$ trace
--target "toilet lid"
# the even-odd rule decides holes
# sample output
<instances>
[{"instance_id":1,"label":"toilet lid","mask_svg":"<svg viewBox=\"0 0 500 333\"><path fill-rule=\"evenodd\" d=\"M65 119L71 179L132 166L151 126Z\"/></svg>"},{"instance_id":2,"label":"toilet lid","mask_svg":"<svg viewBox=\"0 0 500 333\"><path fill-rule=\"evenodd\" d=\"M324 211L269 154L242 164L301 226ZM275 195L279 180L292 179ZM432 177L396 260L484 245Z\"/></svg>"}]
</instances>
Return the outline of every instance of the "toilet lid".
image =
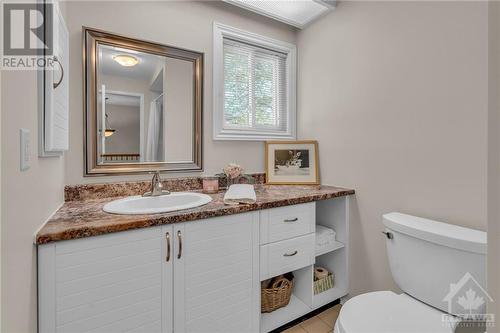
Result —
<instances>
[{"instance_id":1,"label":"toilet lid","mask_svg":"<svg viewBox=\"0 0 500 333\"><path fill-rule=\"evenodd\" d=\"M432 333L453 333L457 321L451 323L443 320L444 313L421 302L405 294L398 295L390 291L381 291L364 294L354 297L345 303L341 309L339 317L337 321L338 329L335 333Z\"/></svg>"}]
</instances>

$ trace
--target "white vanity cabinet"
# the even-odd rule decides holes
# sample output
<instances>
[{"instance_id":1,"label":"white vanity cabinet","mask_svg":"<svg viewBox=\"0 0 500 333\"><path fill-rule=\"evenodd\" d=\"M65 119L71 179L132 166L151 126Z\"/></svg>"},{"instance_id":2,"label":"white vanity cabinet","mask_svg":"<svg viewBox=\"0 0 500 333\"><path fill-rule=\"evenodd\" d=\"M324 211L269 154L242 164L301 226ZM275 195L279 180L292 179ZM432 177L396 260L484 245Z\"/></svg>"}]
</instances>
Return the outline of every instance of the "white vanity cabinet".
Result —
<instances>
[{"instance_id":1,"label":"white vanity cabinet","mask_svg":"<svg viewBox=\"0 0 500 333\"><path fill-rule=\"evenodd\" d=\"M39 332L208 332L258 331L260 309L258 265L258 212L254 212L183 223L154 227L74 240L38 245Z\"/></svg>"},{"instance_id":2,"label":"white vanity cabinet","mask_svg":"<svg viewBox=\"0 0 500 333\"><path fill-rule=\"evenodd\" d=\"M229 333L240 332L255 332L259 331L260 299L258 229L258 212L233 215L174 225L176 255L174 259L174 332L225 332ZM177 251L182 248L182 256ZM184 235L181 239L176 235ZM179 242L182 238L182 247Z\"/></svg>"},{"instance_id":3,"label":"white vanity cabinet","mask_svg":"<svg viewBox=\"0 0 500 333\"><path fill-rule=\"evenodd\" d=\"M165 261L166 245L164 234L172 230L171 226L157 227L68 241L57 242L39 246L38 253L39 332L108 332L143 327L151 332L169 331L168 326L171 320L172 298L172 264Z\"/></svg>"},{"instance_id":4,"label":"white vanity cabinet","mask_svg":"<svg viewBox=\"0 0 500 333\"><path fill-rule=\"evenodd\" d=\"M348 291L348 196L333 199L186 222L106 234L98 236L38 245L38 301L39 333L65 332L156 332L177 333L268 332L346 295ZM260 314L260 281L288 272L293 272L295 277L293 293L289 304L271 313ZM334 287L319 294L313 294L313 277L315 265L324 267L334 274ZM315 248L316 227L320 224L336 231L336 240L328 249L317 252Z\"/></svg>"}]
</instances>

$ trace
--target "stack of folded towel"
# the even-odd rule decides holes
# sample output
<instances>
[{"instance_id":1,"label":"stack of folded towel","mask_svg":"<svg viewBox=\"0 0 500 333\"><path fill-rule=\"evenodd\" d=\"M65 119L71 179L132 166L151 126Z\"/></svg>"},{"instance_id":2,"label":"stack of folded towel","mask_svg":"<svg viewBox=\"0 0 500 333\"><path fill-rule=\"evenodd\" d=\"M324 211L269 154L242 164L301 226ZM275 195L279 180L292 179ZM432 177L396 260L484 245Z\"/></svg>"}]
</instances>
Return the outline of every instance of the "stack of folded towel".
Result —
<instances>
[{"instance_id":1,"label":"stack of folded towel","mask_svg":"<svg viewBox=\"0 0 500 333\"><path fill-rule=\"evenodd\" d=\"M253 185L245 184L235 184L231 185L225 194L223 199L225 204L230 205L247 204L251 204L256 202L256 194Z\"/></svg>"},{"instance_id":2,"label":"stack of folded towel","mask_svg":"<svg viewBox=\"0 0 500 333\"><path fill-rule=\"evenodd\" d=\"M336 240L336 233L333 229L325 227L321 225L316 225L316 236L315 234L316 242L316 252L320 252L325 249L329 248Z\"/></svg>"}]
</instances>

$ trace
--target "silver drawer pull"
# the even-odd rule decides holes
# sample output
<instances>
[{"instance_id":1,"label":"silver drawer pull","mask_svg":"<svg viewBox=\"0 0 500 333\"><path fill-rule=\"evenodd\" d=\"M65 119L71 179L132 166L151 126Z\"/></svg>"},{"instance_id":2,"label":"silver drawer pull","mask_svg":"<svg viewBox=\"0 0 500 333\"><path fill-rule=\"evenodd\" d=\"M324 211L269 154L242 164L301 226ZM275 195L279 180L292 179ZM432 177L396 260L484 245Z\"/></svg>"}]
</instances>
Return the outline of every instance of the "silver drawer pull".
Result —
<instances>
[{"instance_id":1,"label":"silver drawer pull","mask_svg":"<svg viewBox=\"0 0 500 333\"><path fill-rule=\"evenodd\" d=\"M54 56L53 59L54 62L58 64L60 68L61 74L60 78L58 82L53 83L53 89L56 89L61 84L64 77L64 69L62 65L57 56Z\"/></svg>"},{"instance_id":2,"label":"silver drawer pull","mask_svg":"<svg viewBox=\"0 0 500 333\"><path fill-rule=\"evenodd\" d=\"M177 258L181 260L183 247L182 242L182 235L180 230L178 230L177 234L179 246Z\"/></svg>"},{"instance_id":3,"label":"silver drawer pull","mask_svg":"<svg viewBox=\"0 0 500 333\"><path fill-rule=\"evenodd\" d=\"M285 219L284 222L294 222L298 221L298 218L296 217L292 219Z\"/></svg>"},{"instance_id":4,"label":"silver drawer pull","mask_svg":"<svg viewBox=\"0 0 500 333\"><path fill-rule=\"evenodd\" d=\"M166 234L167 247L166 262L169 262L170 258L171 247L170 246L170 235L168 231Z\"/></svg>"},{"instance_id":5,"label":"silver drawer pull","mask_svg":"<svg viewBox=\"0 0 500 333\"><path fill-rule=\"evenodd\" d=\"M288 257L295 256L298 252L296 249L295 251L291 253L287 253L283 254L283 256Z\"/></svg>"}]
</instances>

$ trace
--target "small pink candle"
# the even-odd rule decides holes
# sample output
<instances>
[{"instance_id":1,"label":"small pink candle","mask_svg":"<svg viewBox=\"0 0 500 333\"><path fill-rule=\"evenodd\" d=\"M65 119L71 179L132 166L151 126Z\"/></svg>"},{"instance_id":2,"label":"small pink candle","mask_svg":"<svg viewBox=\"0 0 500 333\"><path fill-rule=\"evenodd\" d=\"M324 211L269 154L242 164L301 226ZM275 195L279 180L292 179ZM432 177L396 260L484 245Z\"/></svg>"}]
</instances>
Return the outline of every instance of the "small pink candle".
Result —
<instances>
[{"instance_id":1,"label":"small pink candle","mask_svg":"<svg viewBox=\"0 0 500 333\"><path fill-rule=\"evenodd\" d=\"M203 180L203 192L206 193L217 193L219 189L219 178L217 177L204 177Z\"/></svg>"}]
</instances>

